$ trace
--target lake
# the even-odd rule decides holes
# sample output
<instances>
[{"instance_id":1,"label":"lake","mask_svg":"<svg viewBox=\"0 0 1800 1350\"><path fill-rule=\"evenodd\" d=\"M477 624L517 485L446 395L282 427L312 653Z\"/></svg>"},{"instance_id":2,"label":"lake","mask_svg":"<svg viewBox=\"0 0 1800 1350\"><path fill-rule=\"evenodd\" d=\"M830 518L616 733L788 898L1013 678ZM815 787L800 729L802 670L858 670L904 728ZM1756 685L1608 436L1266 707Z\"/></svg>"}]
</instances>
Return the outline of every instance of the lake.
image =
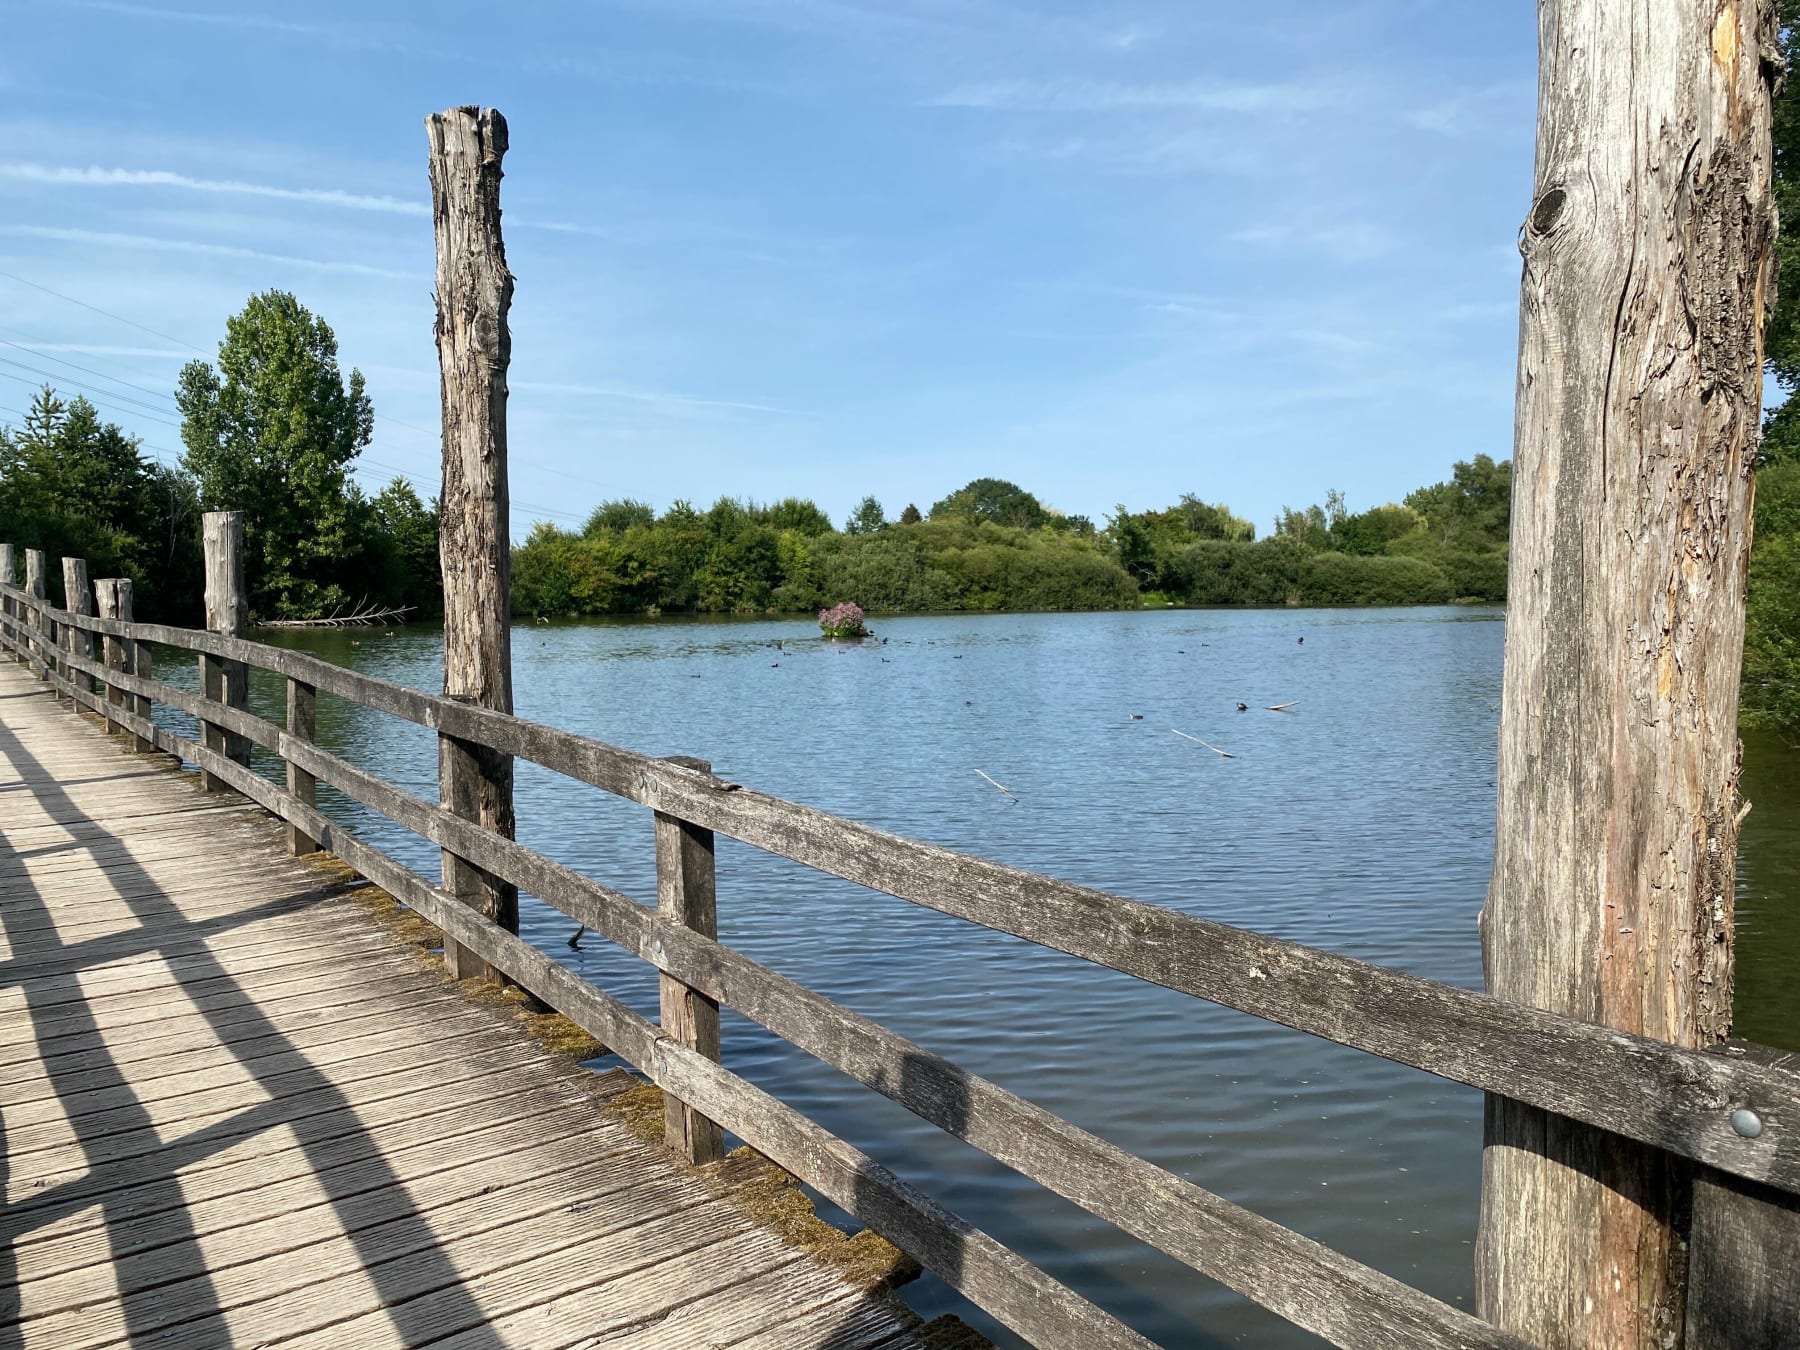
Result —
<instances>
[{"instance_id":1,"label":"lake","mask_svg":"<svg viewBox=\"0 0 1800 1350\"><path fill-rule=\"evenodd\" d=\"M876 620L877 641L827 644L807 620L626 621L517 628L515 698L520 715L656 755L702 755L724 777L929 841L1475 989L1482 983L1476 924L1491 860L1504 613L1498 607L899 617ZM731 945L1137 1154L1450 1302L1470 1307L1481 1132L1478 1092L1130 979L720 840L717 877L721 937ZM1316 1345L1315 1340L1038 1188L728 1012L723 1057L732 1068L803 1110L1154 1339L1171 1347ZM1740 902L1739 1030L1755 1038L1800 1047L1800 770L1776 742L1746 747ZM654 866L649 812L520 764L516 804L521 841L653 905ZM319 738L329 749L435 800L437 755L430 732L320 695ZM441 688L440 633L420 628L279 636L330 660L425 690ZM521 925L529 940L652 1016L657 988L648 968L591 935L572 952L573 922L526 899ZM437 851L322 787L321 806L433 878ZM957 1311L1005 1344L1015 1344L929 1276L903 1292L921 1312ZM252 705L279 720L280 682L255 676ZM159 675L179 679L192 662L159 652Z\"/></svg>"}]
</instances>

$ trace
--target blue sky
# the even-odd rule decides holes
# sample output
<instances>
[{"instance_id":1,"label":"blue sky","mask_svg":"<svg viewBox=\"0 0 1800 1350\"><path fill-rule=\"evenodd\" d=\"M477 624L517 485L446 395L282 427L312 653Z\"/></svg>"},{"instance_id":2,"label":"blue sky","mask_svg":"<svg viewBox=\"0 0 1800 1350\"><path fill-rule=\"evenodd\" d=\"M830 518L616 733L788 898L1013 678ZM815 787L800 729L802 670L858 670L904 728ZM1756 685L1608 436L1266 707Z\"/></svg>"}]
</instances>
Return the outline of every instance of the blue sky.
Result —
<instances>
[{"instance_id":1,"label":"blue sky","mask_svg":"<svg viewBox=\"0 0 1800 1350\"><path fill-rule=\"evenodd\" d=\"M0 420L16 420L41 372L94 387L105 410L160 453L180 451L170 391L182 360L213 353L227 317L256 289L289 288L336 328L343 361L367 374L378 425L362 476L373 488L401 471L427 490L437 481L437 390L424 114L458 102L498 106L512 126L502 203L516 294L510 420L516 535L538 517L574 524L602 497L812 496L840 520L863 494L922 508L974 476L1010 477L1068 513L1163 506L1189 490L1269 526L1275 512L1341 487L1358 508L1447 476L1453 459L1509 453L1519 263L1515 235L1529 198L1535 61L1534 6L1444 1L997 3L993 0L600 0L587 4L270 6L14 0L0 14Z\"/></svg>"}]
</instances>

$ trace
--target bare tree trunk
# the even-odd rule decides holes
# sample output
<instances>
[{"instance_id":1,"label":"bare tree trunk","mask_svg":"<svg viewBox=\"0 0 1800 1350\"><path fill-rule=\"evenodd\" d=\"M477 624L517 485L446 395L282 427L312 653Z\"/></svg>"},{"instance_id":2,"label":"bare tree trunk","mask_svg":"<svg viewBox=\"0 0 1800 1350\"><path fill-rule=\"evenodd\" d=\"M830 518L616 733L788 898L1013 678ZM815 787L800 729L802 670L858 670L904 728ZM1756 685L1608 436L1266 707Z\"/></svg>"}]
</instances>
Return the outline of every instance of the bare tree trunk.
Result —
<instances>
[{"instance_id":1,"label":"bare tree trunk","mask_svg":"<svg viewBox=\"0 0 1800 1350\"><path fill-rule=\"evenodd\" d=\"M441 374L443 454L440 548L444 595L445 694L511 713L509 584L510 580L506 408L510 339L507 319L513 288L501 234L499 190L507 141L506 120L495 110L461 106L427 118L437 258L437 341ZM440 737L440 790L444 807L511 838L514 832L512 758L450 737ZM513 932L518 927L517 890L445 850L442 862L445 889ZM488 973L484 962L446 938L445 964L457 977Z\"/></svg>"},{"instance_id":2,"label":"bare tree trunk","mask_svg":"<svg viewBox=\"0 0 1800 1350\"><path fill-rule=\"evenodd\" d=\"M1733 887L1738 818L1736 718L1755 446L1760 419L1762 321L1775 223L1770 190L1770 99L1775 33L1769 0L1540 0L1540 93L1535 194L1524 230L1513 525L1494 874L1482 922L1489 989L1499 996L1692 1047L1722 1039L1731 1019ZM1488 1099L1478 1260L1478 1306L1490 1321L1547 1347L1665 1347L1681 1343L1687 1172L1662 1154L1502 1098Z\"/></svg>"}]
</instances>

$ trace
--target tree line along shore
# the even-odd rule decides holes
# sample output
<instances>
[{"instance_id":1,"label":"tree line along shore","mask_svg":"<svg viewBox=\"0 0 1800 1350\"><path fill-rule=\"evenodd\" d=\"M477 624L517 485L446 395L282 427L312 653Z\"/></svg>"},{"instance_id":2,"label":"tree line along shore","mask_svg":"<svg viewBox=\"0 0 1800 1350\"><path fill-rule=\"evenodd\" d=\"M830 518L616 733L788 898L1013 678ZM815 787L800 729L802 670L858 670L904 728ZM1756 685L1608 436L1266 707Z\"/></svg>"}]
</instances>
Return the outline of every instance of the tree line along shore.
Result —
<instances>
[{"instance_id":1,"label":"tree line along shore","mask_svg":"<svg viewBox=\"0 0 1800 1350\"><path fill-rule=\"evenodd\" d=\"M1159 510L1118 507L1100 522L1058 512L1015 483L979 478L924 508L909 503L895 514L866 497L840 526L805 497L760 504L724 496L704 509L680 500L661 512L631 499L602 502L579 529L538 522L512 554L512 606L517 616L801 613L848 601L874 612L1127 609L1155 605L1358 606L1499 602L1506 597L1512 466L1479 454L1400 501L1353 512L1337 491L1315 506L1283 509L1266 537L1228 508L1190 494ZM0 427L0 537L56 555L86 557L92 575L132 577L140 617L191 624L201 612L200 511L242 509L253 615L262 622L314 618L356 607L404 607L423 619L439 611L438 510L401 477L370 496L351 475L373 433L374 412L359 372L341 373L333 330L289 293L256 294L229 322L217 363L189 362L173 391L185 450L178 463L157 462L85 397L40 389L19 424ZM1745 721L1800 731L1800 439L1787 406L1772 415L1758 476L1744 683Z\"/></svg>"}]
</instances>

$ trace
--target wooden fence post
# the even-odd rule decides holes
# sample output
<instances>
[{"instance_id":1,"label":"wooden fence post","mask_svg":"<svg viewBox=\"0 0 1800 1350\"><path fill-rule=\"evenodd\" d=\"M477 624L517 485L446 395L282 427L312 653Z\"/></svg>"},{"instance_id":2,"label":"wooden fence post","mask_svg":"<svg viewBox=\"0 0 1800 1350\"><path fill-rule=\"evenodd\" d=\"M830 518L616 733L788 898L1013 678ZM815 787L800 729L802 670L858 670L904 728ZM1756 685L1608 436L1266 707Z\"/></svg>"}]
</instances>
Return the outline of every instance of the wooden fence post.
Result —
<instances>
[{"instance_id":1,"label":"wooden fence post","mask_svg":"<svg viewBox=\"0 0 1800 1350\"><path fill-rule=\"evenodd\" d=\"M460 106L426 118L436 251L436 339L441 371L442 467L440 558L444 587L444 694L452 699L511 713L509 523L505 408L511 344L507 318L514 283L505 261L499 206L500 164L508 145L505 119L495 110ZM513 765L511 757L444 735L440 739L440 793L444 808L509 838L514 836ZM517 889L446 850L442 854L443 888L506 929L518 931ZM484 961L446 937L445 966L457 978L490 973Z\"/></svg>"},{"instance_id":2,"label":"wooden fence post","mask_svg":"<svg viewBox=\"0 0 1800 1350\"><path fill-rule=\"evenodd\" d=\"M286 730L291 737L311 744L316 738L316 687L291 676L286 679ZM316 780L314 775L289 761L286 765L286 784L288 792L310 806L316 805ZM297 825L289 822L286 830L289 855L298 857L319 851L319 843Z\"/></svg>"},{"instance_id":3,"label":"wooden fence post","mask_svg":"<svg viewBox=\"0 0 1800 1350\"><path fill-rule=\"evenodd\" d=\"M77 615L90 616L95 613L86 560L66 557L62 561L65 601L64 608ZM83 629L71 627L64 631L64 649L74 655L92 660L93 655L93 636ZM90 677L65 666L65 673L72 684L85 692L93 688ZM71 707L80 706L71 695Z\"/></svg>"},{"instance_id":4,"label":"wooden fence post","mask_svg":"<svg viewBox=\"0 0 1800 1350\"><path fill-rule=\"evenodd\" d=\"M154 662L152 645L148 640L134 639L131 644L129 670L140 679L147 680L152 679ZM135 695L132 703L137 717L149 723L153 717L153 700L149 695ZM134 749L140 753L149 753L157 749L154 741L138 735L135 739ZM128 589L123 598L123 607L126 619L130 621L131 597Z\"/></svg>"},{"instance_id":5,"label":"wooden fence post","mask_svg":"<svg viewBox=\"0 0 1800 1350\"><path fill-rule=\"evenodd\" d=\"M15 557L15 546L9 542L0 542L0 585L11 587L17 584ZM17 632L10 626L15 613L15 602L9 597L0 595L0 626L4 626L8 637L17 640ZM15 653L14 660L19 659Z\"/></svg>"},{"instance_id":6,"label":"wooden fence post","mask_svg":"<svg viewBox=\"0 0 1800 1350\"><path fill-rule=\"evenodd\" d=\"M692 929L709 938L717 938L714 832L657 811L654 823L658 910L662 918ZM659 975L661 1025L666 1035L716 1062L720 1059L720 1026L718 1003L668 974ZM666 1145L689 1164L715 1162L723 1156L723 1135L720 1125L669 1093L664 1094ZM674 756L672 762L710 774L710 762Z\"/></svg>"},{"instance_id":7,"label":"wooden fence post","mask_svg":"<svg viewBox=\"0 0 1800 1350\"><path fill-rule=\"evenodd\" d=\"M32 612L28 626L31 636L28 640L27 648L41 665L40 678L47 680L51 655L47 639L50 624L40 608ZM25 552L26 568L26 591L40 607L46 600L45 554L40 550L28 548Z\"/></svg>"},{"instance_id":8,"label":"wooden fence post","mask_svg":"<svg viewBox=\"0 0 1800 1350\"><path fill-rule=\"evenodd\" d=\"M132 582L128 579L98 579L94 584L99 618L130 622L132 614ZM124 671L128 669L127 640L106 633L103 637L103 663L108 671ZM129 704L126 692L107 679L103 681L109 731L124 732L125 728L117 722L112 710L116 708L122 710Z\"/></svg>"},{"instance_id":9,"label":"wooden fence post","mask_svg":"<svg viewBox=\"0 0 1800 1350\"><path fill-rule=\"evenodd\" d=\"M1604 0L1541 0L1537 159L1533 200L1525 222L1509 599L1499 749L1495 868L1481 924L1489 993L1692 1048L1719 1040L1731 1024L1734 856L1739 816L1736 726L1753 461L1761 418L1763 304L1771 282L1770 83L1778 71L1774 6L1762 0L1689 0L1637 7ZM1679 1346L1684 1318L1689 1170L1666 1154L1505 1098L1488 1097L1477 1263L1477 1307L1494 1324L1546 1348Z\"/></svg>"},{"instance_id":10,"label":"wooden fence post","mask_svg":"<svg viewBox=\"0 0 1800 1350\"><path fill-rule=\"evenodd\" d=\"M235 511L210 511L202 515L206 625L210 632L233 637L239 636L247 623L247 596L243 560L243 513ZM241 709L247 706L247 669L242 662L201 653L199 663L202 696ZM203 745L239 764L249 765L249 742L220 726L203 720L200 728ZM217 793L228 789L225 782L202 769L202 790Z\"/></svg>"}]
</instances>

